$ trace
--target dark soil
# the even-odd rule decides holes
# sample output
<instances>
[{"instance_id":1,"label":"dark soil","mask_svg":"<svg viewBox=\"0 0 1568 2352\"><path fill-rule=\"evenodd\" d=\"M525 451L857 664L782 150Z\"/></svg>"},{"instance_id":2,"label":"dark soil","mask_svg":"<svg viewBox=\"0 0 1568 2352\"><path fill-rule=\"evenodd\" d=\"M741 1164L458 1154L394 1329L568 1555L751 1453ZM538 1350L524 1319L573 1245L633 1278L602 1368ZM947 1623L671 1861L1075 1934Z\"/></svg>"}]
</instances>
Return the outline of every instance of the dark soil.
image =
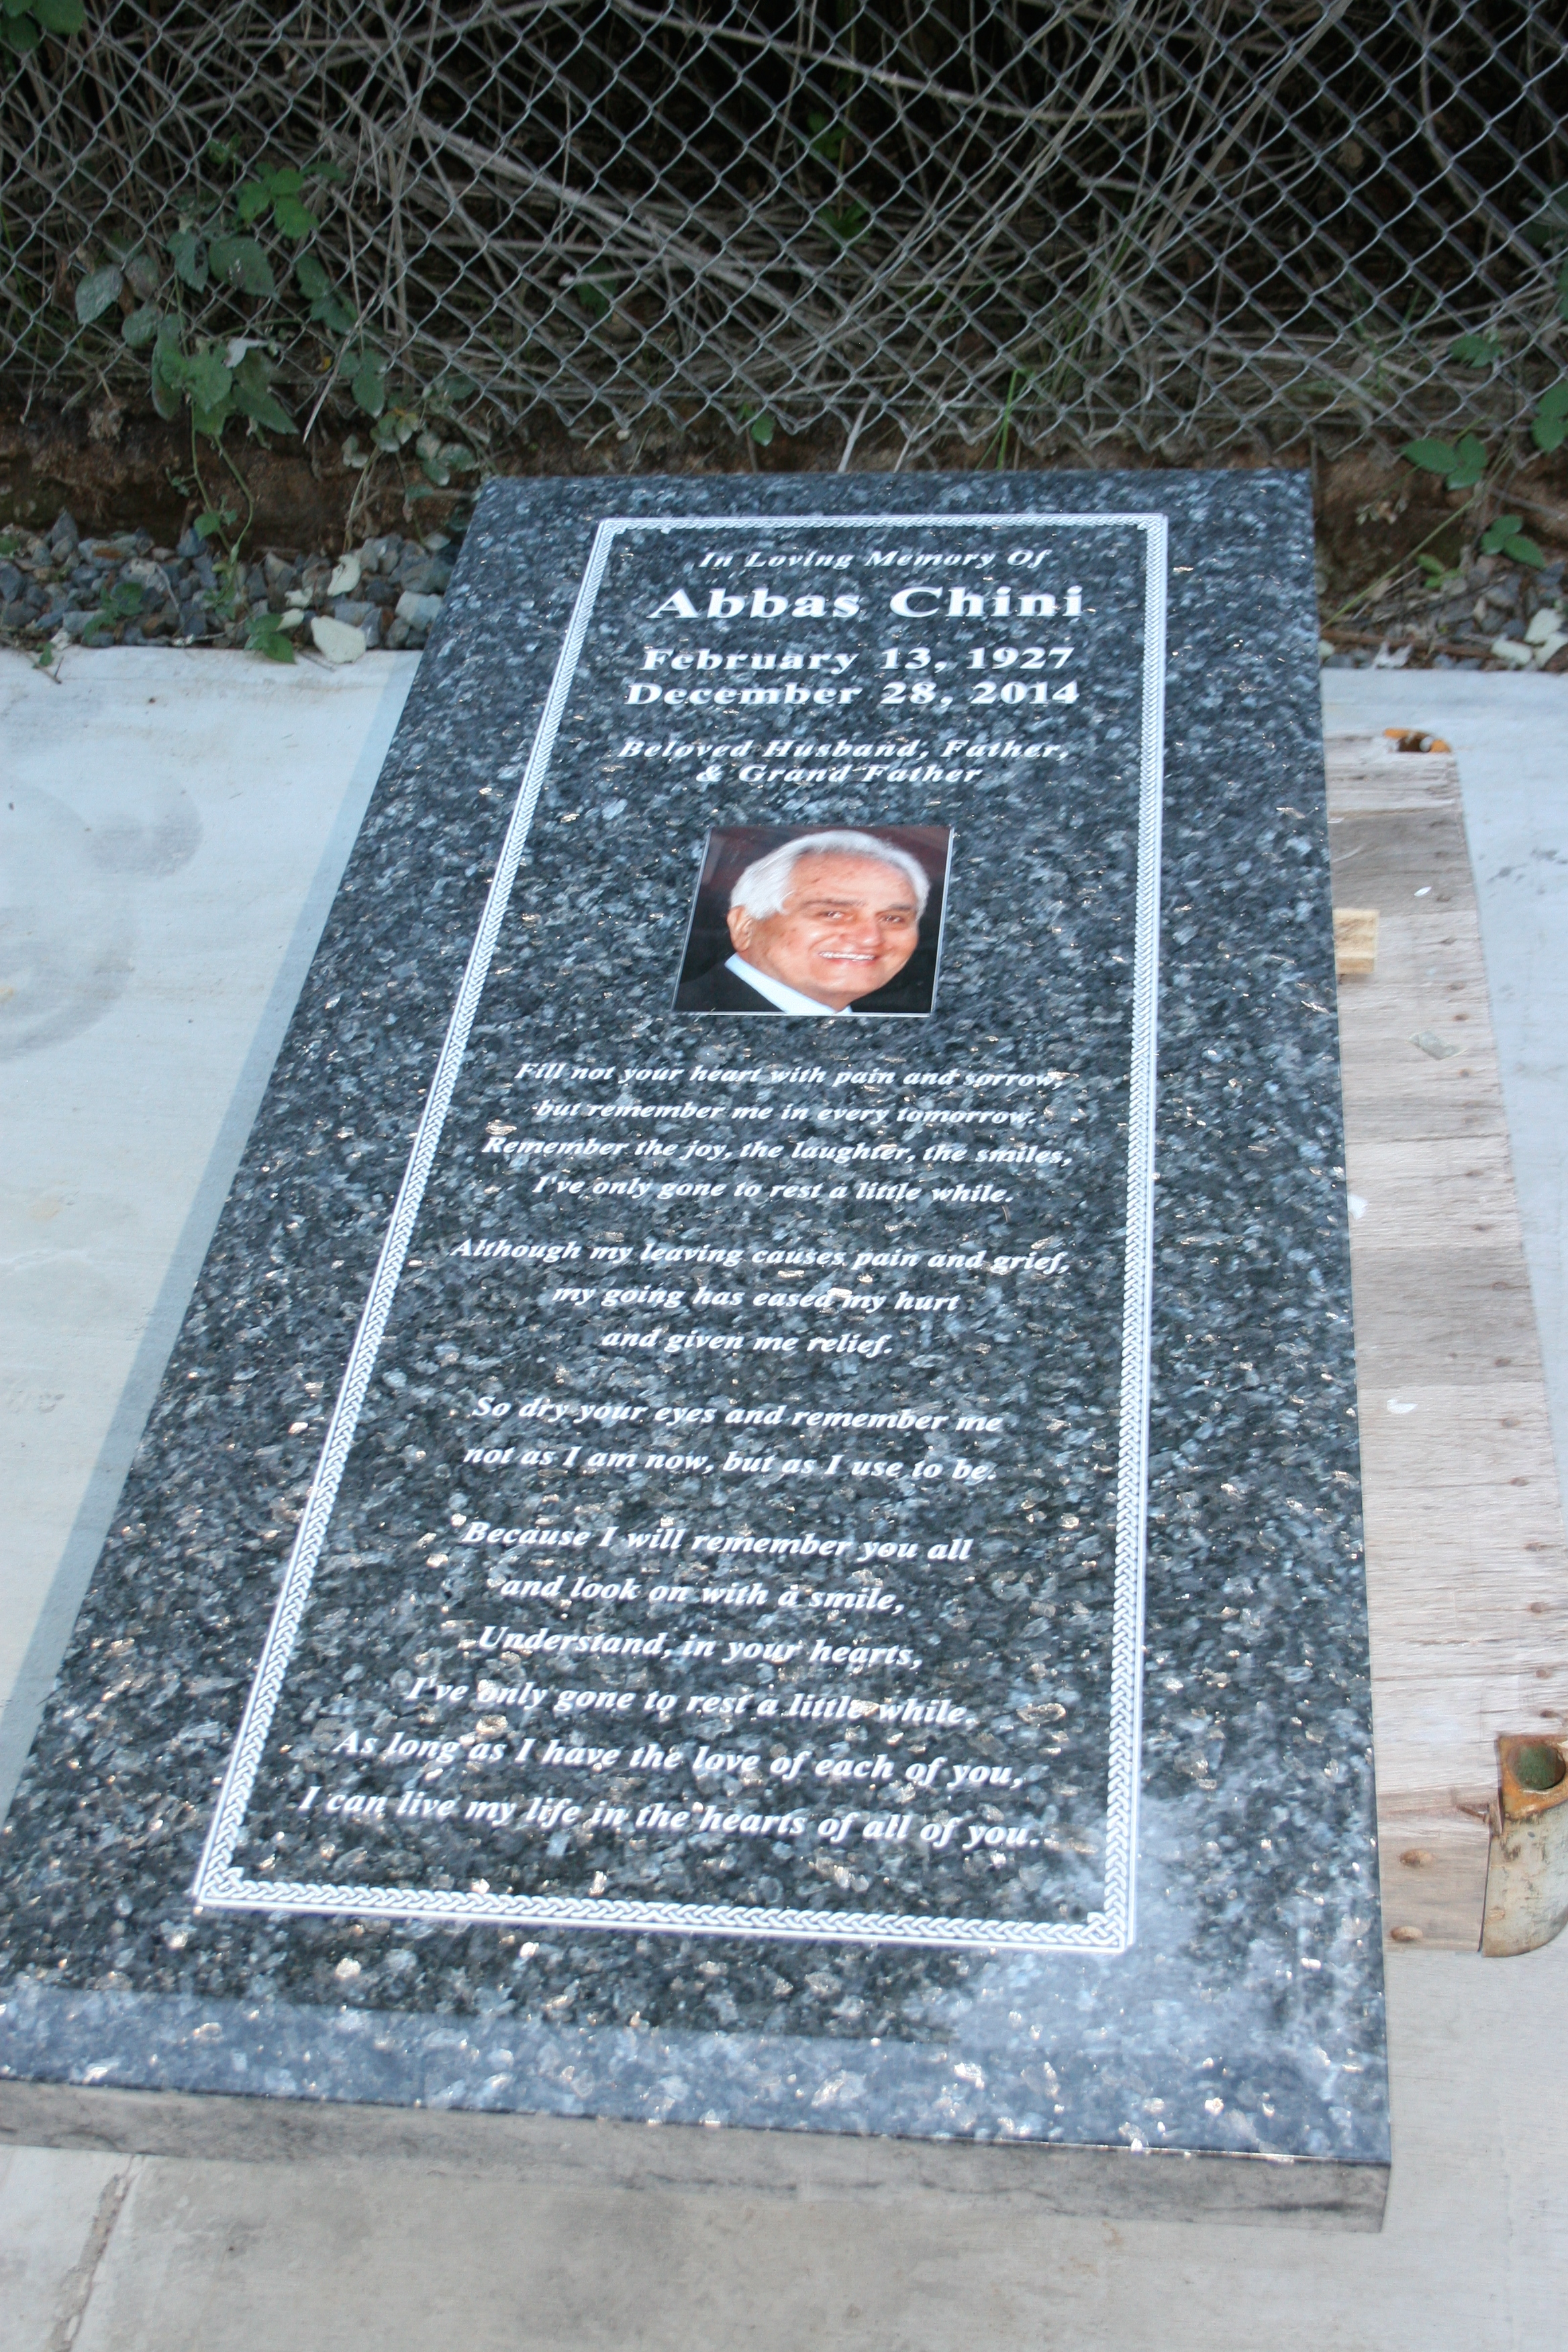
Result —
<instances>
[{"instance_id":1,"label":"dark soil","mask_svg":"<svg viewBox=\"0 0 1568 2352\"><path fill-rule=\"evenodd\" d=\"M1282 462L1312 468L1325 637L1349 658L1409 644L1413 659L1487 657L1504 601L1460 626L1459 599L1474 600L1499 572L1521 572L1520 614L1559 592L1555 561L1568 556L1568 465L1561 456L1528 466L1508 486L1507 501L1548 559L1548 578L1494 561L1473 582L1479 531L1488 519L1389 449L1370 446L1329 460L1307 449L1228 452L1218 462L1239 469ZM201 444L198 478L187 429L146 413L105 404L90 414L32 406L26 415L0 411L0 523L45 533L67 509L83 536L136 533L173 549L202 509L225 495L239 506L238 486L209 443ZM432 491L414 468L384 459L366 476L342 463L342 430L323 423L304 448L238 439L226 450L254 506L245 553L334 554L382 533L421 538L462 525L468 501L461 491ZM765 448L704 418L685 428L662 417L629 432L572 433L542 411L493 451L494 470L517 475L837 471L844 456L844 435L834 425L798 438L778 434ZM1130 446L1103 442L1089 452L1037 449L1013 441L1006 453L1010 467L1028 471L1051 464L1163 468ZM954 438L921 451L920 468L983 469L996 464L995 435L978 444ZM851 454L855 471L888 470L901 460L902 436L891 428L862 436ZM1411 562L1421 548L1449 570L1440 584Z\"/></svg>"}]
</instances>

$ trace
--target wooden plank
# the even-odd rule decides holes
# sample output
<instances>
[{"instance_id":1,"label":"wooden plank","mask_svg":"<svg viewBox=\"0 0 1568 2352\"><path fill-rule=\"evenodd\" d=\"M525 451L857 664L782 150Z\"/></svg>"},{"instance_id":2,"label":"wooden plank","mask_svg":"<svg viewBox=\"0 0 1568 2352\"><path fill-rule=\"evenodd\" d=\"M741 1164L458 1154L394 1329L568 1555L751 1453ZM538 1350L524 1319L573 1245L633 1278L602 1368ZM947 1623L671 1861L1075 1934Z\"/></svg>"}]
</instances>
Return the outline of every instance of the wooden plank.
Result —
<instances>
[{"instance_id":1,"label":"wooden plank","mask_svg":"<svg viewBox=\"0 0 1568 2352\"><path fill-rule=\"evenodd\" d=\"M1385 1926L1394 1942L1475 1950L1480 1940L1498 1736L1568 1727L1568 1551L1512 1173L1457 768L1450 755L1398 752L1376 737L1331 738L1326 749L1336 903L1379 912L1377 956L1371 974L1342 977L1339 992Z\"/></svg>"},{"instance_id":2,"label":"wooden plank","mask_svg":"<svg viewBox=\"0 0 1568 2352\"><path fill-rule=\"evenodd\" d=\"M1363 813L1383 815L1404 812L1459 811L1461 804L1457 767L1450 755L1424 756L1391 752L1386 738L1347 734L1329 739L1331 808L1340 817Z\"/></svg>"},{"instance_id":3,"label":"wooden plank","mask_svg":"<svg viewBox=\"0 0 1568 2352\"><path fill-rule=\"evenodd\" d=\"M1336 974L1341 977L1370 977L1377 966L1378 915L1375 909L1348 908L1336 908L1333 917Z\"/></svg>"}]
</instances>

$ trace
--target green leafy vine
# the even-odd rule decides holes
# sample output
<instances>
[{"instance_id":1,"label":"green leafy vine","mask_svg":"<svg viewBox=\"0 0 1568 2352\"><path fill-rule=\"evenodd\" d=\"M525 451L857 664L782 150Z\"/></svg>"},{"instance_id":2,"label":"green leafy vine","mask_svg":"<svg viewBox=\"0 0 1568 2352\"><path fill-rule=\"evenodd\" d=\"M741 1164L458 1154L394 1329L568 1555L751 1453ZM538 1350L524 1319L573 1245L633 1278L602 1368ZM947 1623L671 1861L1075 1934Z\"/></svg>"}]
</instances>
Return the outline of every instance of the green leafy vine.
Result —
<instances>
[{"instance_id":1,"label":"green leafy vine","mask_svg":"<svg viewBox=\"0 0 1568 2352\"><path fill-rule=\"evenodd\" d=\"M352 434L342 450L343 465L364 475L379 457L410 450L426 481L411 497L447 488L458 475L482 470L489 436L464 406L478 399L479 386L452 370L405 398L392 393L390 361L310 243L322 225L322 195L346 176L336 163L319 158L300 166L253 165L230 191L196 214L183 215L158 245L142 238L89 270L74 289L75 316L84 330L118 318L121 341L129 351L146 352L152 404L163 420L189 419L193 476L204 507L196 528L220 541L227 565L237 568L256 512L247 484L225 439L231 424L255 435L302 437L278 386L300 337L309 332L323 346L308 434L332 392L339 390L371 426L367 448ZM243 304L243 331L214 335L195 322L220 289ZM203 472L203 444L216 455L244 502L214 494ZM215 139L205 152L215 170L234 175L244 168L233 144ZM279 659L292 658L285 640L258 647Z\"/></svg>"}]
</instances>

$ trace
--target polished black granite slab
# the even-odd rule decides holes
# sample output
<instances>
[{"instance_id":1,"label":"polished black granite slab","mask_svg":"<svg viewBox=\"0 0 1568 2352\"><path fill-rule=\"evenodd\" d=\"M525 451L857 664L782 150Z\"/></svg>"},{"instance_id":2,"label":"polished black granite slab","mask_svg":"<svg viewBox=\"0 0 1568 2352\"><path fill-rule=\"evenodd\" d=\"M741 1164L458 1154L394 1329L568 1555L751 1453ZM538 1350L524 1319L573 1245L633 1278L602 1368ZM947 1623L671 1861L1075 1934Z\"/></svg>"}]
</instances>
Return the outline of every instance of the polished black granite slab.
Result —
<instances>
[{"instance_id":1,"label":"polished black granite slab","mask_svg":"<svg viewBox=\"0 0 1568 2352\"><path fill-rule=\"evenodd\" d=\"M812 2148L842 2135L1033 2147L1045 2167L1117 2150L1254 2159L1237 2200L1375 2218L1387 2158L1364 1599L1307 480L1259 473L490 484L300 1002L5 1829L0 1889L0 2068L16 2084L312 2101L773 2129Z\"/></svg>"}]
</instances>

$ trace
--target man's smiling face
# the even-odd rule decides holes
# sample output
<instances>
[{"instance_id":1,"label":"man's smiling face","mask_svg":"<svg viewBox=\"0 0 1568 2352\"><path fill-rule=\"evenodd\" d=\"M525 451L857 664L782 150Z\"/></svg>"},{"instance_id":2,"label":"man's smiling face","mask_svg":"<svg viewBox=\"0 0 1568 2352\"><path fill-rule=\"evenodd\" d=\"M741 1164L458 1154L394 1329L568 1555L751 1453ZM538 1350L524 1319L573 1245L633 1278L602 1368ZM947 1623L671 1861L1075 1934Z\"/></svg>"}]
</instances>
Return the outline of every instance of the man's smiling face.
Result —
<instances>
[{"instance_id":1,"label":"man's smiling face","mask_svg":"<svg viewBox=\"0 0 1568 2352\"><path fill-rule=\"evenodd\" d=\"M889 983L904 966L919 940L919 914L913 887L904 873L879 859L852 853L826 852L803 855L794 866L784 908L775 915L759 919L737 907L729 910L729 929L735 950L755 969L836 1011Z\"/></svg>"}]
</instances>

